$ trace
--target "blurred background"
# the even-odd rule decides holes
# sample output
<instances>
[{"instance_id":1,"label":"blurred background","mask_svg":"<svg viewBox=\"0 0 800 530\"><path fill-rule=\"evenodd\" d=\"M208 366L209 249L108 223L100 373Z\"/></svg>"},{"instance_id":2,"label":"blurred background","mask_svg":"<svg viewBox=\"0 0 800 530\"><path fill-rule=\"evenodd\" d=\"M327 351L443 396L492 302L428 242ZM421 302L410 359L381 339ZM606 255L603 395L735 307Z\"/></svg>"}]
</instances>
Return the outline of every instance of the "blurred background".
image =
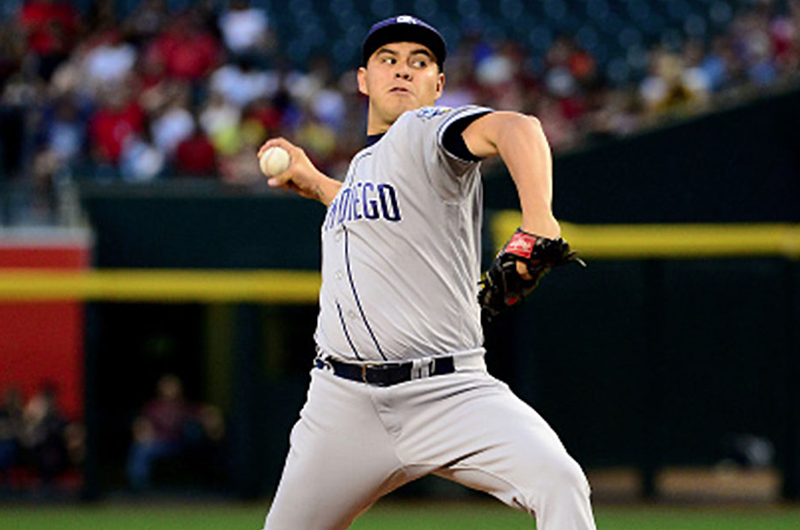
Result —
<instances>
[{"instance_id":1,"label":"blurred background","mask_svg":"<svg viewBox=\"0 0 800 530\"><path fill-rule=\"evenodd\" d=\"M548 276L523 310L486 326L489 368L548 419L589 475L598 501L626 499L729 500L766 503L800 498L800 22L800 0L452 0L250 0L0 1L0 499L98 499L158 495L260 498L273 494L288 445L288 433L303 402L313 354L321 206L266 187L254 153L265 139L281 135L303 146L321 170L340 178L365 139L366 100L355 90L361 40L373 22L399 13L413 13L440 28L449 45L443 105L480 104L539 116L555 155L555 213L590 266ZM518 205L512 182L501 163L484 164L486 207L485 259L506 238ZM432 478L404 487L395 496L463 497L475 494Z\"/></svg>"}]
</instances>

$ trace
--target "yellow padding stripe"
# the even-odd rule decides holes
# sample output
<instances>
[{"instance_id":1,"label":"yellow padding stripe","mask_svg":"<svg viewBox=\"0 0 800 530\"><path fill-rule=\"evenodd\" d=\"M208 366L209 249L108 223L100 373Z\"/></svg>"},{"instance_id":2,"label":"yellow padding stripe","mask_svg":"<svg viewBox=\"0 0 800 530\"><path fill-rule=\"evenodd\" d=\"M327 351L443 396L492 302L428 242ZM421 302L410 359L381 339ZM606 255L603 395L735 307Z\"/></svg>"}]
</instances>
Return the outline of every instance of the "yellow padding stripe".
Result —
<instances>
[{"instance_id":1,"label":"yellow padding stripe","mask_svg":"<svg viewBox=\"0 0 800 530\"><path fill-rule=\"evenodd\" d=\"M183 303L188 302L246 302L299 304L316 303L321 283L319 272L270 270L250 271L212 270L133 270L121 269L72 272L37 270L0 269L0 300L32 302L47 300L68 300ZM723 257L760 257L769 256L800 259L800 225L786 223L738 224L636 225L581 225L562 223L563 236L586 259L698 258ZM520 224L521 217L518 211L503 211L494 216L491 227L495 244L499 248Z\"/></svg>"},{"instance_id":2,"label":"yellow padding stripe","mask_svg":"<svg viewBox=\"0 0 800 530\"><path fill-rule=\"evenodd\" d=\"M321 282L320 274L316 272L293 271L167 270L127 270L121 269L72 272L33 270L10 270L0 270L0 300L36 301L42 300L137 301L170 302L174 303L193 302L233 302L312 303L317 301Z\"/></svg>"},{"instance_id":3,"label":"yellow padding stripe","mask_svg":"<svg viewBox=\"0 0 800 530\"><path fill-rule=\"evenodd\" d=\"M800 259L800 225L785 223L733 224L680 224L658 225L580 225L562 222L562 235L584 258L607 259L675 258L680 259L725 257L762 257L769 256ZM517 211L503 211L494 216L491 227L493 240L496 248L501 248L521 222L521 214Z\"/></svg>"}]
</instances>

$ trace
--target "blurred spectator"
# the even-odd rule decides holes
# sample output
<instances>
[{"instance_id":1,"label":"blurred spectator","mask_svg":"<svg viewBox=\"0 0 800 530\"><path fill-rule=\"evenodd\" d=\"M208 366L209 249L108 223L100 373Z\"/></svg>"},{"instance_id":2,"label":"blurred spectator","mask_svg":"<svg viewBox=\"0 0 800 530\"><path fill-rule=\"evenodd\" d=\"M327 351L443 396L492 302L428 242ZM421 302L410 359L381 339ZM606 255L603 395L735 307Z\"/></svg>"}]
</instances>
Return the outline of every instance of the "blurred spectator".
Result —
<instances>
[{"instance_id":1,"label":"blurred spectator","mask_svg":"<svg viewBox=\"0 0 800 530\"><path fill-rule=\"evenodd\" d=\"M216 92L212 92L200 114L199 122L203 130L209 138L217 153L224 156L233 154L239 150L241 143L239 126L241 119L242 110L226 100L222 94Z\"/></svg>"},{"instance_id":2,"label":"blurred spectator","mask_svg":"<svg viewBox=\"0 0 800 530\"><path fill-rule=\"evenodd\" d=\"M163 174L166 164L166 158L163 152L153 144L149 126L144 126L140 132L127 136L122 149L120 163L120 172L123 180L143 182L152 180Z\"/></svg>"},{"instance_id":3,"label":"blurred spectator","mask_svg":"<svg viewBox=\"0 0 800 530\"><path fill-rule=\"evenodd\" d=\"M65 94L54 100L53 104L45 108L42 114L38 129L38 138L39 156L53 156L59 165L74 164L82 156L86 141L86 126L88 119L89 111L76 94Z\"/></svg>"},{"instance_id":4,"label":"blurred spectator","mask_svg":"<svg viewBox=\"0 0 800 530\"><path fill-rule=\"evenodd\" d=\"M576 123L567 119L564 115L558 102L552 98L542 97L534 108L533 114L540 120L543 130L551 145L554 152L563 151L575 147L578 141L578 132Z\"/></svg>"},{"instance_id":5,"label":"blurred spectator","mask_svg":"<svg viewBox=\"0 0 800 530\"><path fill-rule=\"evenodd\" d=\"M342 94L332 82L319 90L313 99L310 110L314 118L322 124L336 132L340 131L345 127L346 121L346 105L345 100Z\"/></svg>"},{"instance_id":6,"label":"blurred spectator","mask_svg":"<svg viewBox=\"0 0 800 530\"><path fill-rule=\"evenodd\" d=\"M308 139L319 169L340 175L349 157L363 145L364 130L346 125L363 122L364 101L355 90L354 71L334 72L344 61L319 52L302 68L278 46L267 11L244 0L193 3L143 0L125 4L133 10L119 23L119 2L98 0L82 4L82 13L70 2L59 0L29 0L0 26L0 170L3 178L34 178L43 194L57 171L91 159L86 172L99 176L120 172L126 180L160 179L174 168L195 172L210 165L209 141L223 181L246 183L259 178L253 157L244 152L255 138L277 136ZM748 95L800 72L800 0L753 0L730 12L712 5L710 29L726 24L717 31L692 32L676 26L668 38L649 48L643 41L646 32L628 27L598 46L591 45L604 31L588 21L582 36L563 33L551 40L555 27L532 29L527 42L491 37L473 28L450 42L445 91L438 105L483 104L497 109L516 108L540 117L555 151L570 150L583 142L624 136L665 118L702 112L721 97ZM608 56L619 44L629 49L617 57ZM192 161L185 155L186 150L204 155ZM619 74L612 75L612 61L620 64ZM80 143L83 134L88 138L88 150ZM526 45L546 50L534 54ZM71 110L65 100L70 99L78 106ZM95 107L88 124L85 113ZM200 133L192 116L199 116ZM186 141L179 161L178 147ZM608 85L604 73L617 84Z\"/></svg>"},{"instance_id":7,"label":"blurred spectator","mask_svg":"<svg viewBox=\"0 0 800 530\"><path fill-rule=\"evenodd\" d=\"M167 9L167 4L166 0L142 0L123 22L122 26L123 30L129 37L136 46L140 48L150 41L162 31L169 21L170 16Z\"/></svg>"},{"instance_id":8,"label":"blurred spectator","mask_svg":"<svg viewBox=\"0 0 800 530\"><path fill-rule=\"evenodd\" d=\"M216 68L222 58L222 50L215 36L204 28L199 13L190 10L176 19L150 43L145 53L151 56L147 59L164 64L166 75L177 80L199 83Z\"/></svg>"},{"instance_id":9,"label":"blurred spectator","mask_svg":"<svg viewBox=\"0 0 800 530\"><path fill-rule=\"evenodd\" d=\"M103 86L109 84L124 82L132 71L137 57L136 48L131 44L124 41L123 36L119 31L109 31L104 33L99 43L93 48L87 52L83 59L83 70L88 77L87 81L93 86Z\"/></svg>"},{"instance_id":10,"label":"blurred spectator","mask_svg":"<svg viewBox=\"0 0 800 530\"><path fill-rule=\"evenodd\" d=\"M244 58L239 58L235 62L223 65L211 75L209 84L212 91L220 94L229 102L241 108L260 98L273 96L279 88L278 77L272 73L255 69L252 60Z\"/></svg>"},{"instance_id":11,"label":"blurred spectator","mask_svg":"<svg viewBox=\"0 0 800 530\"><path fill-rule=\"evenodd\" d=\"M178 144L175 154L175 168L178 174L185 176L202 177L212 177L216 169L216 157L214 148L210 141L201 128L195 127L194 132L189 136L185 138Z\"/></svg>"},{"instance_id":12,"label":"blurred spectator","mask_svg":"<svg viewBox=\"0 0 800 530\"><path fill-rule=\"evenodd\" d=\"M128 455L127 472L129 483L134 490L141 491L150 485L153 466L157 461L178 456L190 457L194 456L206 459L205 466L214 461L217 452L225 434L221 413L214 407L204 405L200 406L188 402L183 396L183 385L180 379L169 373L158 380L155 398L146 404L132 425L133 441ZM207 470L199 468L200 473Z\"/></svg>"},{"instance_id":13,"label":"blurred spectator","mask_svg":"<svg viewBox=\"0 0 800 530\"><path fill-rule=\"evenodd\" d=\"M800 70L800 0L789 0L788 5L788 12L784 14L777 14L771 21L769 31L773 44L773 48L775 52L776 62L782 71L796 71Z\"/></svg>"},{"instance_id":14,"label":"blurred spectator","mask_svg":"<svg viewBox=\"0 0 800 530\"><path fill-rule=\"evenodd\" d=\"M640 101L636 94L629 91L615 90L599 91L596 96L603 100L590 109L583 123L585 130L586 139L591 142L605 141L631 134L640 128L639 122L642 113L639 109Z\"/></svg>"},{"instance_id":15,"label":"blurred spectator","mask_svg":"<svg viewBox=\"0 0 800 530\"><path fill-rule=\"evenodd\" d=\"M129 89L124 86L113 86L101 91L99 98L99 106L90 119L89 128L90 147L92 156L96 163L107 166L116 167L119 161L123 146L130 135L140 133L144 128L145 116L139 104L133 99Z\"/></svg>"},{"instance_id":16,"label":"blurred spectator","mask_svg":"<svg viewBox=\"0 0 800 530\"><path fill-rule=\"evenodd\" d=\"M746 66L748 79L757 85L766 85L774 82L778 76L777 65L775 61L775 52L769 30L772 4L764 1L756 3L754 9L746 11L735 17L731 27L731 32L738 52Z\"/></svg>"},{"instance_id":17,"label":"blurred spectator","mask_svg":"<svg viewBox=\"0 0 800 530\"><path fill-rule=\"evenodd\" d=\"M20 34L21 30L11 19L7 21L0 21L0 33L6 38L0 39L0 94L2 94L6 83L9 78L20 71L24 56L26 52L26 47Z\"/></svg>"},{"instance_id":18,"label":"blurred spectator","mask_svg":"<svg viewBox=\"0 0 800 530\"><path fill-rule=\"evenodd\" d=\"M325 123L310 115L305 122L296 132L295 137L298 143L304 146L305 151L309 158L315 165L319 165L321 161L330 160L336 149L336 131Z\"/></svg>"},{"instance_id":19,"label":"blurred spectator","mask_svg":"<svg viewBox=\"0 0 800 530\"><path fill-rule=\"evenodd\" d=\"M20 462L20 448L23 429L23 405L22 394L18 388L10 387L5 390L0 408L0 485L10 481L9 474L11 469Z\"/></svg>"},{"instance_id":20,"label":"blurred spectator","mask_svg":"<svg viewBox=\"0 0 800 530\"><path fill-rule=\"evenodd\" d=\"M652 50L650 74L640 84L639 92L646 110L652 115L658 115L670 112L685 113L705 103L708 93L708 86L700 70L694 70L685 68L684 60L682 56L662 48Z\"/></svg>"},{"instance_id":21,"label":"blurred spectator","mask_svg":"<svg viewBox=\"0 0 800 530\"><path fill-rule=\"evenodd\" d=\"M180 142L189 137L194 133L196 125L190 109L190 94L188 84L173 84L163 108L151 114L151 131L154 144L171 162L173 158L177 147Z\"/></svg>"},{"instance_id":22,"label":"blurred spectator","mask_svg":"<svg viewBox=\"0 0 800 530\"><path fill-rule=\"evenodd\" d=\"M278 135L282 126L283 120L282 112L275 106L270 98L263 97L256 100L249 105L244 111L247 119L253 119L264 128L264 132L265 138Z\"/></svg>"},{"instance_id":23,"label":"blurred spectator","mask_svg":"<svg viewBox=\"0 0 800 530\"><path fill-rule=\"evenodd\" d=\"M87 123L90 110L76 94L68 93L60 96L42 112L35 141L36 149L31 169L32 181L36 192L31 210L41 217L46 218L48 210L52 208L55 198L52 193L54 181L61 176L69 174L73 169L80 167L85 157L87 140Z\"/></svg>"},{"instance_id":24,"label":"blurred spectator","mask_svg":"<svg viewBox=\"0 0 800 530\"><path fill-rule=\"evenodd\" d=\"M24 32L28 48L38 62L38 72L45 81L49 80L52 73L60 62L64 60L73 47L80 30L80 20L78 12L72 3L55 0L29 0L24 3L19 13L19 24Z\"/></svg>"},{"instance_id":25,"label":"blurred spectator","mask_svg":"<svg viewBox=\"0 0 800 530\"><path fill-rule=\"evenodd\" d=\"M266 138L266 129L258 119L252 117L248 117L242 121L238 131L237 150L219 159L219 168L221 179L225 182L231 184L250 184L260 181L263 176L259 168L258 159L254 154L258 147Z\"/></svg>"},{"instance_id":26,"label":"blurred spectator","mask_svg":"<svg viewBox=\"0 0 800 530\"><path fill-rule=\"evenodd\" d=\"M22 444L39 476L45 483L50 482L70 467L70 461L65 434L69 423L67 419L58 407L57 398L57 388L52 384L46 384L41 392L32 397L25 406L23 415L24 423L22 437Z\"/></svg>"},{"instance_id":27,"label":"blurred spectator","mask_svg":"<svg viewBox=\"0 0 800 530\"><path fill-rule=\"evenodd\" d=\"M582 119L587 111L587 104L586 99L587 91L593 88L597 82L597 76L594 59L587 51L580 48L574 39L568 35L563 35L556 39L545 55L545 72L543 82L547 94L557 100L559 108L564 118L571 121L578 122Z\"/></svg>"},{"instance_id":28,"label":"blurred spectator","mask_svg":"<svg viewBox=\"0 0 800 530\"><path fill-rule=\"evenodd\" d=\"M251 7L247 0L231 0L227 11L223 12L219 18L219 26L225 46L229 51L238 56L246 55L252 57L258 57L270 51L274 44L274 36L270 30L268 18L263 9Z\"/></svg>"}]
</instances>

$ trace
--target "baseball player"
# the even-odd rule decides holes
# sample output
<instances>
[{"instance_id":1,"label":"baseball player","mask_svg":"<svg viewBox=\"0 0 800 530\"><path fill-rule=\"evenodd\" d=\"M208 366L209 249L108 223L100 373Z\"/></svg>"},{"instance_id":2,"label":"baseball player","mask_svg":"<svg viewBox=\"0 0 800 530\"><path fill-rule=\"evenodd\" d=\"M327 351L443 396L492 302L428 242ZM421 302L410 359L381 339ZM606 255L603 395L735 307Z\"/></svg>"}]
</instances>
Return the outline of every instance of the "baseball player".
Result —
<instances>
[{"instance_id":1,"label":"baseball player","mask_svg":"<svg viewBox=\"0 0 800 530\"><path fill-rule=\"evenodd\" d=\"M516 304L551 267L575 260L551 211L551 157L548 144L535 117L472 106L452 109L432 106L443 91L446 45L438 30L418 19L404 14L373 25L363 44L363 64L357 72L359 90L369 98L366 147L356 154L342 183L324 175L312 165L303 150L283 139L268 140L258 154L275 145L290 152L290 167L269 180L270 185L289 189L328 206L321 233L323 255L319 318L315 337L317 349L307 400L290 435L290 449L276 496L265 521L265 530L342 530L381 497L404 484L431 473L492 494L505 503L535 516L539 530L585 530L594 528L588 481L549 425L503 383L486 372L481 324L481 305L492 315ZM480 160L500 155L517 186L522 212L522 225L493 263L479 294L481 203Z\"/></svg>"}]
</instances>

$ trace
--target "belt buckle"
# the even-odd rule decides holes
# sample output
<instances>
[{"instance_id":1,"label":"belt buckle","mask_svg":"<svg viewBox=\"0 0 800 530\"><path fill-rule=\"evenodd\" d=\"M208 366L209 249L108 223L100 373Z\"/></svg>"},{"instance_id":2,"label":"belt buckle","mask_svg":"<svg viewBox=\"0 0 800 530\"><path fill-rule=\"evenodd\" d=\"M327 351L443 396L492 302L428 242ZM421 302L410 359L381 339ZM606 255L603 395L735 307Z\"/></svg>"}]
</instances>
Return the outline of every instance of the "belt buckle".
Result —
<instances>
[{"instance_id":1,"label":"belt buckle","mask_svg":"<svg viewBox=\"0 0 800 530\"><path fill-rule=\"evenodd\" d=\"M365 363L361 365L362 369L361 370L361 376L362 382L363 382L367 384L371 384L367 377L367 369L370 368L378 366L378 364L376 363Z\"/></svg>"}]
</instances>

